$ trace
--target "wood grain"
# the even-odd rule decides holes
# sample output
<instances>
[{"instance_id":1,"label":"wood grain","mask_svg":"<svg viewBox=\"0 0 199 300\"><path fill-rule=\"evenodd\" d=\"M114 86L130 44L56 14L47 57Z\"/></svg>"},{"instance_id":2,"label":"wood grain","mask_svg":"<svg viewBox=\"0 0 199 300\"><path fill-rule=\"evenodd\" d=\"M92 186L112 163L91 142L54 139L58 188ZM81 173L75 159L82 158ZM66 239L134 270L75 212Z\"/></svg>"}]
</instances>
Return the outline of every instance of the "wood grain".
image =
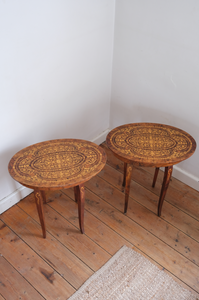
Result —
<instances>
[{"instance_id":1,"label":"wood grain","mask_svg":"<svg viewBox=\"0 0 199 300\"><path fill-rule=\"evenodd\" d=\"M14 232L32 249L37 252L39 252L39 254L49 265L75 288L79 288L83 281L89 278L94 272L88 267L79 259L65 247L60 243L58 242L56 238L49 234L45 240L40 238L40 228L39 224L35 221L27 214L21 209L17 206L14 206L3 214L2 219L9 227L13 228Z\"/></svg>"},{"instance_id":2,"label":"wood grain","mask_svg":"<svg viewBox=\"0 0 199 300\"><path fill-rule=\"evenodd\" d=\"M26 278L28 282L34 282L34 287L44 298L49 299L55 299L59 297L59 299L64 299L69 296L74 292L74 288L68 283L58 274L43 260L31 249L15 234L0 220L0 250L1 254L20 274Z\"/></svg>"},{"instance_id":3,"label":"wood grain","mask_svg":"<svg viewBox=\"0 0 199 300\"><path fill-rule=\"evenodd\" d=\"M46 202L43 206L47 228L47 235L46 239L41 238L40 231L41 230L33 193L5 212L0 217L4 221L0 223L0 262L3 267L0 273L0 280L6 285L3 296L0 285L1 298L6 300L10 291L15 298L15 291L11 292L12 279L8 282L10 274L13 270L13 290L18 283L21 294L26 295L30 293L36 293L44 299L66 299L79 287L83 284L86 279L98 269L125 244L133 248L167 273L175 280L193 292L199 297L199 258L198 254L199 244L199 193L172 177L165 200L161 218L156 216L156 210L163 177L163 173L160 169L155 188L151 188L155 168L134 166L132 170L129 204L127 214L123 215L124 195L124 190L122 186L124 165L103 143L102 147L107 153L107 163L105 167L99 174L88 181L85 185L85 223L86 231L83 236L77 229L79 225L78 212L78 204L75 200L74 189L72 188L46 192ZM34 295L26 299L35 299ZM27 294L22 294L26 289Z\"/></svg>"},{"instance_id":4,"label":"wood grain","mask_svg":"<svg viewBox=\"0 0 199 300\"><path fill-rule=\"evenodd\" d=\"M154 236L158 238L174 249L199 266L198 246L198 242L194 240L178 229L174 227L165 220L161 218L157 218L157 216L145 207L133 199L129 202L129 210L127 216L137 224L149 232ZM104 179L94 178L86 184L90 191L95 189L93 188L97 185L96 189L95 187L96 194L100 195L100 198L107 202L107 204L112 206L120 212L122 208L122 204L121 199L123 197L123 193L118 190L111 190L110 187ZM87 206L90 202L87 198ZM65 193L69 194L69 191L65 191ZM94 198L93 194L92 196L93 200ZM198 229L199 227L199 221L198 223ZM151 237L151 241L154 239ZM126 220L126 218L123 219Z\"/></svg>"},{"instance_id":5,"label":"wood grain","mask_svg":"<svg viewBox=\"0 0 199 300\"><path fill-rule=\"evenodd\" d=\"M44 209L46 217L46 221L48 232L56 238L59 242L67 247L70 251L75 252L75 255L94 271L98 270L102 264L106 263L110 256L109 254L100 247L95 244L92 240L87 237L87 235L83 235L79 232L78 232L76 227L68 221L65 217L61 215L50 207L49 205L45 205ZM30 201L22 201L18 204L20 208L24 210L28 214L35 220L39 223L39 220L34 203L34 197L32 200L29 198ZM76 209L76 213L73 217L78 219L77 210L77 203L73 202ZM57 202L60 200L55 198ZM87 216L85 212L85 220Z\"/></svg>"},{"instance_id":6,"label":"wood grain","mask_svg":"<svg viewBox=\"0 0 199 300\"><path fill-rule=\"evenodd\" d=\"M43 300L44 298L36 291L32 285L27 282L25 278L18 273L7 261L4 257L0 256L0 291L4 299L0 295L0 299L12 300L15 299L19 299L23 300L34 299Z\"/></svg>"}]
</instances>

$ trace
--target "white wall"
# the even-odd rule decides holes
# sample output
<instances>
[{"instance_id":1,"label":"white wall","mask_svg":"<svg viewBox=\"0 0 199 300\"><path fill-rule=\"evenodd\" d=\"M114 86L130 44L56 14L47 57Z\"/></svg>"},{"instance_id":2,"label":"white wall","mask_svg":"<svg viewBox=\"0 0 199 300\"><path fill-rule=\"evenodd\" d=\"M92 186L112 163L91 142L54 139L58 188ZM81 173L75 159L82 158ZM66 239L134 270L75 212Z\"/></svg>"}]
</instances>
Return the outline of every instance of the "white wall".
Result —
<instances>
[{"instance_id":1,"label":"white wall","mask_svg":"<svg viewBox=\"0 0 199 300\"><path fill-rule=\"evenodd\" d=\"M8 173L7 166L10 159L17 151L31 144L45 140L70 137L87 139L99 142L104 140L110 123L110 128L129 122L159 122L179 127L188 132L198 141L199 135L198 101L199 95L199 41L198 37L199 19L199 2L192 0L170 0L166 1L152 0L58 0L12 1L0 0L0 100L1 104L0 117L1 138L0 149L0 213L21 199L29 192L14 181ZM186 161L179 164L173 174L179 179L199 190L199 148L194 155ZM114 49L113 42L114 22L115 20ZM112 97L111 94L111 79L112 81Z\"/></svg>"},{"instance_id":2,"label":"white wall","mask_svg":"<svg viewBox=\"0 0 199 300\"><path fill-rule=\"evenodd\" d=\"M199 95L199 2L194 0L169 0L165 1L153 0L116 0L115 31L113 63L112 91L110 125L111 129L112 128L122 124L134 122L158 122L178 127L188 132L198 141L199 139ZM199 190L199 147L196 151L192 157L178 165L173 174L183 181L189 184Z\"/></svg>"},{"instance_id":3,"label":"white wall","mask_svg":"<svg viewBox=\"0 0 199 300\"><path fill-rule=\"evenodd\" d=\"M94 140L109 127L112 58L114 17L114 0L40 0L28 1L24 0L12 1L0 0L0 99L1 103L0 118L1 137L0 148L0 213L23 197L28 192L13 180L8 173L7 166L10 159L17 151L31 144L45 140L60 138L78 138Z\"/></svg>"}]
</instances>

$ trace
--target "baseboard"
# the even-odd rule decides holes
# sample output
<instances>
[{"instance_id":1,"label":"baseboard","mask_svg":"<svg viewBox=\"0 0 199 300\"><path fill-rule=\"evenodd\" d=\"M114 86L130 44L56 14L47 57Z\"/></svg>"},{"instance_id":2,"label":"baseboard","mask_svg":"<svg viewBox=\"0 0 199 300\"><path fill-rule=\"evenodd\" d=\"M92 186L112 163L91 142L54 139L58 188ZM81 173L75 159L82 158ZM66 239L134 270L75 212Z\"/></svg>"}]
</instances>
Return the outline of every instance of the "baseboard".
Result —
<instances>
[{"instance_id":1,"label":"baseboard","mask_svg":"<svg viewBox=\"0 0 199 300\"><path fill-rule=\"evenodd\" d=\"M99 145L105 141L106 139L106 137L110 130L108 129L103 132L98 136L91 141L95 143L98 145Z\"/></svg>"},{"instance_id":2,"label":"baseboard","mask_svg":"<svg viewBox=\"0 0 199 300\"><path fill-rule=\"evenodd\" d=\"M186 184L196 190L199 191L199 178L198 178L187 172L183 170L177 166L174 165L172 175L174 177L180 181Z\"/></svg>"},{"instance_id":3,"label":"baseboard","mask_svg":"<svg viewBox=\"0 0 199 300\"><path fill-rule=\"evenodd\" d=\"M31 193L33 190L30 189L22 186L11 194L7 196L0 201L0 214L2 213L17 203L22 199Z\"/></svg>"}]
</instances>

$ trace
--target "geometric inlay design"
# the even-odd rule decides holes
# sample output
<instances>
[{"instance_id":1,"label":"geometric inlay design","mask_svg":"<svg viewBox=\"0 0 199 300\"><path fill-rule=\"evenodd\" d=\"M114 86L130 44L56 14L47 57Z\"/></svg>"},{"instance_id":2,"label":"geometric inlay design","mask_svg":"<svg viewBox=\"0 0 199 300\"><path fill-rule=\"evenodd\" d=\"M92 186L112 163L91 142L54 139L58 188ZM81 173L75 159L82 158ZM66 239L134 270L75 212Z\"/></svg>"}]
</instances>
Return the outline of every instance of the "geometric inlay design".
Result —
<instances>
[{"instance_id":1,"label":"geometric inlay design","mask_svg":"<svg viewBox=\"0 0 199 300\"><path fill-rule=\"evenodd\" d=\"M164 165L168 159L171 162L176 163L185 159L192 155L195 150L196 146L195 140L187 133L177 128L171 126L159 124L151 123L137 123L133 124L129 124L117 127L110 132L107 137L107 143L111 150L121 156L134 160L138 159L147 162L151 160L160 162L161 160Z\"/></svg>"},{"instance_id":2,"label":"geometric inlay design","mask_svg":"<svg viewBox=\"0 0 199 300\"><path fill-rule=\"evenodd\" d=\"M9 164L9 170L12 177L19 182L26 186L43 187L54 187L67 186L71 184L75 184L87 180L99 172L105 164L106 160L106 155L103 149L94 143L82 140L68 139L64 139L60 140L53 140L32 145L20 151L14 155Z\"/></svg>"}]
</instances>

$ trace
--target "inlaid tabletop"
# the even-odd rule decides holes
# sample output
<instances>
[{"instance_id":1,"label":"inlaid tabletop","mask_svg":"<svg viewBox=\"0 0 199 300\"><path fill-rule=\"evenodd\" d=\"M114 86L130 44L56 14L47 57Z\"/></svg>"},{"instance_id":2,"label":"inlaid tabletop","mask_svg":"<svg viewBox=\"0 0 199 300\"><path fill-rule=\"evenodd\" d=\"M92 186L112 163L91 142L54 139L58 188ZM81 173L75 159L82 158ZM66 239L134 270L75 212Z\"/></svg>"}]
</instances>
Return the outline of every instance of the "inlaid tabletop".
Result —
<instances>
[{"instance_id":1,"label":"inlaid tabletop","mask_svg":"<svg viewBox=\"0 0 199 300\"><path fill-rule=\"evenodd\" d=\"M32 188L38 188L41 190L66 188L76 186L90 179L102 170L106 162L106 155L104 151L100 146L88 141L75 139L62 139L58 140L54 140L38 143L25 148L14 155L12 159L10 160L8 168L11 176L17 181L23 185Z\"/></svg>"},{"instance_id":2,"label":"inlaid tabletop","mask_svg":"<svg viewBox=\"0 0 199 300\"><path fill-rule=\"evenodd\" d=\"M196 147L196 143L192 136L180 129L167 125L152 123L134 123L123 125L113 129L108 135L106 141L108 146L114 153L119 158L129 163L133 162L141 166L151 166L162 167L176 164L190 157L194 152Z\"/></svg>"}]
</instances>

